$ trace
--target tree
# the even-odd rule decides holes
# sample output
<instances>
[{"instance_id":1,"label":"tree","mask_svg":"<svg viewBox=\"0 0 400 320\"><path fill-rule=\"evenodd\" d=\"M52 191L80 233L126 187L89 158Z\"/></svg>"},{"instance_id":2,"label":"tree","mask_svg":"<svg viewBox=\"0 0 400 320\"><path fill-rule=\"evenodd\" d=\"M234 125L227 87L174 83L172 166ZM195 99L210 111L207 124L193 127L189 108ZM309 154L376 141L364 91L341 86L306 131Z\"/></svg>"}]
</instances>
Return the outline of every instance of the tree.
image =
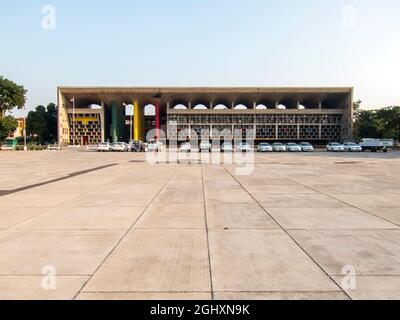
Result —
<instances>
[{"instance_id":1,"label":"tree","mask_svg":"<svg viewBox=\"0 0 400 320\"><path fill-rule=\"evenodd\" d=\"M364 110L360 108L361 102L359 99L358 101L354 103L354 137L358 139L365 138L370 138L391 139L400 140L400 107L398 106L389 107L376 110Z\"/></svg>"},{"instance_id":2,"label":"tree","mask_svg":"<svg viewBox=\"0 0 400 320\"><path fill-rule=\"evenodd\" d=\"M376 118L375 122L376 122L377 131L380 137L384 139L393 139L400 140L400 107L387 107L389 108L384 108L376 111Z\"/></svg>"},{"instance_id":3,"label":"tree","mask_svg":"<svg viewBox=\"0 0 400 320\"><path fill-rule=\"evenodd\" d=\"M25 90L23 86L17 84L12 81L7 79L0 75L0 117L4 117L5 111L14 109L16 107L20 110L25 104L26 100L26 96L27 90Z\"/></svg>"},{"instance_id":4,"label":"tree","mask_svg":"<svg viewBox=\"0 0 400 320\"><path fill-rule=\"evenodd\" d=\"M15 119L11 116L7 116L5 117L0 117L0 141L4 141L9 135L15 131L18 125L18 123L16 119Z\"/></svg>"},{"instance_id":5,"label":"tree","mask_svg":"<svg viewBox=\"0 0 400 320\"><path fill-rule=\"evenodd\" d=\"M47 117L48 133L48 137L47 141L50 142L55 142L57 139L57 107L54 103L50 103L47 107Z\"/></svg>"},{"instance_id":6,"label":"tree","mask_svg":"<svg viewBox=\"0 0 400 320\"><path fill-rule=\"evenodd\" d=\"M47 106L47 110L44 106L40 105L36 107L35 111L30 111L27 116L26 123L27 135L31 137L35 140L41 144L54 142L56 138L57 134L57 109L55 103L51 103Z\"/></svg>"}]
</instances>

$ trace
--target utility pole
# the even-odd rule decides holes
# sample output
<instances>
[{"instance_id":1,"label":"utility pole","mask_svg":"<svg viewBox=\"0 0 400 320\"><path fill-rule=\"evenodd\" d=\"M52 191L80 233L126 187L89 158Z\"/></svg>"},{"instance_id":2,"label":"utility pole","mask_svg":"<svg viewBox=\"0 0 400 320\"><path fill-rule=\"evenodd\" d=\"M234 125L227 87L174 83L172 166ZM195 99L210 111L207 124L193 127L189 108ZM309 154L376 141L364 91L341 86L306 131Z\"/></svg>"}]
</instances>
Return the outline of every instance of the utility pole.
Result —
<instances>
[{"instance_id":1,"label":"utility pole","mask_svg":"<svg viewBox=\"0 0 400 320\"><path fill-rule=\"evenodd\" d=\"M27 138L26 134L27 136L26 123L27 116L26 113L26 108L24 107L25 114L24 119L24 128L23 132L24 136L24 151L25 151L29 150L27 148Z\"/></svg>"},{"instance_id":2,"label":"utility pole","mask_svg":"<svg viewBox=\"0 0 400 320\"><path fill-rule=\"evenodd\" d=\"M73 123L72 122L73 137L73 145L75 148L75 97L73 97L71 101L73 105L72 121Z\"/></svg>"}]
</instances>

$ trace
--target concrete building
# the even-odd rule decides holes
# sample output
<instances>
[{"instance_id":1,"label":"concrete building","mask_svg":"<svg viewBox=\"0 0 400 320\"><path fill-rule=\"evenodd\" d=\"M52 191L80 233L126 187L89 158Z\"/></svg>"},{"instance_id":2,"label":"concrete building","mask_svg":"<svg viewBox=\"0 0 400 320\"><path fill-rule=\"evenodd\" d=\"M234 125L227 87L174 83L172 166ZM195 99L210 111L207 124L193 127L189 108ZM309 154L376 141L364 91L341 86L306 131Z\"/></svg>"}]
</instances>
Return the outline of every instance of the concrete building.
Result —
<instances>
[{"instance_id":1,"label":"concrete building","mask_svg":"<svg viewBox=\"0 0 400 320\"><path fill-rule=\"evenodd\" d=\"M64 87L58 87L58 115L59 143L65 145L74 144L92 144L104 141L114 142L120 140L128 141L130 138L144 140L149 129L162 129L167 135L166 139L171 139L183 131L199 133L203 130L209 130L211 138L223 130L249 130L256 142L267 141L305 141L320 143L350 139L352 131L352 120L353 88L277 88L255 87L96 87ZM125 113L125 105L133 105L134 112L133 121Z\"/></svg>"}]
</instances>

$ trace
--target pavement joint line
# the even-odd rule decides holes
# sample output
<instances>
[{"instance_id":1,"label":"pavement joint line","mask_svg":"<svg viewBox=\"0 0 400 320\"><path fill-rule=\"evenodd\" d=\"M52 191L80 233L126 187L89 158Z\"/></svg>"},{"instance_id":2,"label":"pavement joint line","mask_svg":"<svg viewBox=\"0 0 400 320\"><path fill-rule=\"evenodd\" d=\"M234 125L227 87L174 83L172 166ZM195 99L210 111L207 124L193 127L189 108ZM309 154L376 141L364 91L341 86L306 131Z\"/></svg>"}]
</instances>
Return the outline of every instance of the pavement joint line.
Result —
<instances>
[{"instance_id":1,"label":"pavement joint line","mask_svg":"<svg viewBox=\"0 0 400 320\"><path fill-rule=\"evenodd\" d=\"M201 168L202 188L203 199L204 203L203 202L204 210L204 214L206 231L208 259L209 261L209 274L210 278L211 296L211 300L214 300L214 295L213 282L212 273L211 254L210 250L209 233L208 223L207 214L207 206L205 194L204 174L203 173L203 164L201 164Z\"/></svg>"},{"instance_id":2,"label":"pavement joint line","mask_svg":"<svg viewBox=\"0 0 400 320\"><path fill-rule=\"evenodd\" d=\"M131 230L135 230L133 227L141 218L151 205L154 201L160 194L165 187L177 173L178 169L176 168L175 167L175 171L170 175L165 183L161 185L157 193L156 194L148 204L148 205L144 207L141 213L137 218L126 231L115 245L106 256L100 263L93 273L89 278L83 285L80 290L76 293L72 300L75 300L82 291L93 277L95 274L112 254L120 244L126 237Z\"/></svg>"},{"instance_id":3,"label":"pavement joint line","mask_svg":"<svg viewBox=\"0 0 400 320\"><path fill-rule=\"evenodd\" d=\"M316 266L318 266L320 269L340 290L342 292L351 300L353 299L334 281L334 280L324 268L306 251L293 237L265 208L262 205L247 189L245 189L238 179L224 166L224 168L232 177L234 179L238 182L245 191L258 205L268 216L272 219L293 242L314 262Z\"/></svg>"},{"instance_id":4,"label":"pavement joint line","mask_svg":"<svg viewBox=\"0 0 400 320\"><path fill-rule=\"evenodd\" d=\"M377 218L385 221L396 226L400 226L400 224L395 223L385 218L381 217L366 210L351 204L343 200L337 198L328 193L325 193L321 191L310 186L304 184L285 175L277 173L273 169L273 172L294 182L302 186L318 193L326 196L334 200L341 202L346 205L359 210L365 213L376 217ZM262 169L265 170L265 169L266 168Z\"/></svg>"},{"instance_id":5,"label":"pavement joint line","mask_svg":"<svg viewBox=\"0 0 400 320\"><path fill-rule=\"evenodd\" d=\"M30 185L9 190L0 190L0 197L1 197L19 192L24 191L38 187L56 182L65 180L74 177L82 175L103 169L117 165L117 163L112 163L114 164L110 164L98 167L83 170L71 173L66 176L62 176L62 177Z\"/></svg>"}]
</instances>

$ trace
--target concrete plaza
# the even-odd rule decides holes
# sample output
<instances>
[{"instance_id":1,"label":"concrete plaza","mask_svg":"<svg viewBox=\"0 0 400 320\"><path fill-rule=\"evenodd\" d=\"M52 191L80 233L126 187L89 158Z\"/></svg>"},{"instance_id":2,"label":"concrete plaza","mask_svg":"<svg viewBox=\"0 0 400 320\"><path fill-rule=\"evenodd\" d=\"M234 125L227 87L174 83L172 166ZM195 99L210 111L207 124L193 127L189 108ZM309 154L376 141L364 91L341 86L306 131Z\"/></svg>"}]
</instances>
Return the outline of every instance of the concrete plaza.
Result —
<instances>
[{"instance_id":1,"label":"concrete plaza","mask_svg":"<svg viewBox=\"0 0 400 320\"><path fill-rule=\"evenodd\" d=\"M254 169L250 175L237 176L234 164L213 165L181 163L152 165L146 162L144 154L126 153L61 152L0 152L0 299L400 299L400 153L330 154L321 151L311 154L254 154Z\"/></svg>"}]
</instances>

